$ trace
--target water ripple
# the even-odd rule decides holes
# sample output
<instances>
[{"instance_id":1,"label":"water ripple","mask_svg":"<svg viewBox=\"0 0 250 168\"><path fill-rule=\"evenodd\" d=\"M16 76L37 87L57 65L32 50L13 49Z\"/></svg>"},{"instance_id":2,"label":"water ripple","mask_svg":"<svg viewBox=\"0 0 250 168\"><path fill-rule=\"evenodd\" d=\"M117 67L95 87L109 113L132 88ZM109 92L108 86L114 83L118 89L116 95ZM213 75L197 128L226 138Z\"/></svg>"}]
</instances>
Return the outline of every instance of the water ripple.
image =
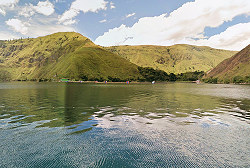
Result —
<instances>
[{"instance_id":1,"label":"water ripple","mask_svg":"<svg viewBox=\"0 0 250 168\"><path fill-rule=\"evenodd\" d=\"M224 88L224 85L203 85L183 84L135 85L104 85L41 83L22 83L23 85L10 83L12 84L0 84L0 146L1 150L0 157L0 167L248 167L250 162L249 157L250 104L248 99L242 94L237 97L236 91L248 93L250 88L246 86L233 86L233 96L228 95L222 96L230 88Z\"/></svg>"}]
</instances>

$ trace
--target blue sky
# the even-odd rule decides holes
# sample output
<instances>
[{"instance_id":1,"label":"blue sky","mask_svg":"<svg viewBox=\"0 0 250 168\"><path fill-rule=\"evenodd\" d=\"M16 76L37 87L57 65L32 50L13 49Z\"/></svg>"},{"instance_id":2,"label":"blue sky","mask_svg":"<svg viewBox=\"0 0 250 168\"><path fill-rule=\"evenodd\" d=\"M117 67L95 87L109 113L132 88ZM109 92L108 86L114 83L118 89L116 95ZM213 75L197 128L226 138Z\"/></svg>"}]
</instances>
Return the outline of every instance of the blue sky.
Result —
<instances>
[{"instance_id":1,"label":"blue sky","mask_svg":"<svg viewBox=\"0 0 250 168\"><path fill-rule=\"evenodd\" d=\"M184 44L203 45L217 48L233 50L240 50L250 43L250 0L147 0L0 0L0 40L24 37L35 37L42 36L57 32L72 31L78 32L89 38L97 44L104 46L117 45L163 45Z\"/></svg>"}]
</instances>

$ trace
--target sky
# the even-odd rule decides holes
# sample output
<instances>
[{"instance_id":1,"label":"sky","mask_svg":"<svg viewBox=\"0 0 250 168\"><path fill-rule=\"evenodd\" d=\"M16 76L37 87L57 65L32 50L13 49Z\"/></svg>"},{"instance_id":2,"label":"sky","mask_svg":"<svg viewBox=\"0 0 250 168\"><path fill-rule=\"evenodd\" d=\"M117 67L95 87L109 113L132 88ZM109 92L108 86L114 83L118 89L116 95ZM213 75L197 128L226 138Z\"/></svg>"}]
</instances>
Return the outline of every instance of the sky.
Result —
<instances>
[{"instance_id":1,"label":"sky","mask_svg":"<svg viewBox=\"0 0 250 168\"><path fill-rule=\"evenodd\" d=\"M78 32L87 37L97 44L103 46L126 45L157 45L168 46L176 44L187 44L203 46L209 46L215 48L231 50L240 50L250 44L250 0L0 0L0 40L4 40L29 37L32 38L43 36L57 32Z\"/></svg>"}]
</instances>

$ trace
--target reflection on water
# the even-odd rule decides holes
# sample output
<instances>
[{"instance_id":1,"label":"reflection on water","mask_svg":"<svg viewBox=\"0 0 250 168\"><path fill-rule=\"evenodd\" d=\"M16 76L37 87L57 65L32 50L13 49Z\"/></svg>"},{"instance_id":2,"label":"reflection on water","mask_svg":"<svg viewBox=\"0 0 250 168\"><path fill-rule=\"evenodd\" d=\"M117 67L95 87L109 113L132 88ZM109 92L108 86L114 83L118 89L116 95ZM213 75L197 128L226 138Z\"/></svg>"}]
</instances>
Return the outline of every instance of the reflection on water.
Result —
<instances>
[{"instance_id":1,"label":"reflection on water","mask_svg":"<svg viewBox=\"0 0 250 168\"><path fill-rule=\"evenodd\" d=\"M0 131L1 135L0 142L0 147L3 151L0 155L0 166L15 167L33 167L37 166L64 167L165 167L173 166L181 167L203 166L207 167L250 166L249 158L250 152L249 144L250 102L250 86L230 85L202 85L177 83L149 85L145 84L124 85L120 84L88 84L56 83L1 83L0 88Z\"/></svg>"}]
</instances>

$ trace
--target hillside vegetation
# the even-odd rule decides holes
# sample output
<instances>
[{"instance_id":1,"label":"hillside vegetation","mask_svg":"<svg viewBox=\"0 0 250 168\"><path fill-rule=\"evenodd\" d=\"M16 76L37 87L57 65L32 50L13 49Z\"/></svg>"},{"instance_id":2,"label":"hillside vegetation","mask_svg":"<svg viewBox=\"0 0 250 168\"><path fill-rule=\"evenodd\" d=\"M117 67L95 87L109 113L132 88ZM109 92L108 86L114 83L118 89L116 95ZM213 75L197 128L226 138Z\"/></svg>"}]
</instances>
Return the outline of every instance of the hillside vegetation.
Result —
<instances>
[{"instance_id":1,"label":"hillside vegetation","mask_svg":"<svg viewBox=\"0 0 250 168\"><path fill-rule=\"evenodd\" d=\"M205 81L213 83L250 83L250 45L248 45L248 46L230 58L227 59L222 62L218 65L210 72L206 75L205 80Z\"/></svg>"},{"instance_id":2,"label":"hillside vegetation","mask_svg":"<svg viewBox=\"0 0 250 168\"><path fill-rule=\"evenodd\" d=\"M168 73L175 73L175 74L188 72L203 71L209 71L217 65L222 61L232 56L238 52L223 50L215 49L208 47L204 47L188 45L161 46L119 46L105 47L105 49L117 54L135 64L139 66L146 67L153 67L151 68L162 70Z\"/></svg>"},{"instance_id":3,"label":"hillside vegetation","mask_svg":"<svg viewBox=\"0 0 250 168\"><path fill-rule=\"evenodd\" d=\"M67 78L73 80L123 81L130 80L147 81L158 80L163 81L186 80L192 80L200 78L204 74L203 71L208 71L225 59L230 57L237 52L232 51L220 50L207 47L202 47L187 45L176 45L167 47L163 46L124 46L102 47L95 45L92 41L78 33L72 32L62 32L42 37L4 41L0 41L0 80L55 80L57 81L62 78ZM238 76L242 73L239 69ZM243 63L240 67L246 66ZM250 66L245 67L249 69Z\"/></svg>"},{"instance_id":4,"label":"hillside vegetation","mask_svg":"<svg viewBox=\"0 0 250 168\"><path fill-rule=\"evenodd\" d=\"M61 78L67 78L79 80L83 79L86 80L99 80L97 79L105 80L109 78L118 78L122 80L130 79L132 80L141 77L138 70L137 66L131 63L127 60L108 51L96 45L87 38L78 33L70 32L66 33L57 33L43 37L32 39L23 39L7 41L0 41L0 69L2 76L0 76L1 80L6 80L10 79L15 80L57 80Z\"/></svg>"}]
</instances>

